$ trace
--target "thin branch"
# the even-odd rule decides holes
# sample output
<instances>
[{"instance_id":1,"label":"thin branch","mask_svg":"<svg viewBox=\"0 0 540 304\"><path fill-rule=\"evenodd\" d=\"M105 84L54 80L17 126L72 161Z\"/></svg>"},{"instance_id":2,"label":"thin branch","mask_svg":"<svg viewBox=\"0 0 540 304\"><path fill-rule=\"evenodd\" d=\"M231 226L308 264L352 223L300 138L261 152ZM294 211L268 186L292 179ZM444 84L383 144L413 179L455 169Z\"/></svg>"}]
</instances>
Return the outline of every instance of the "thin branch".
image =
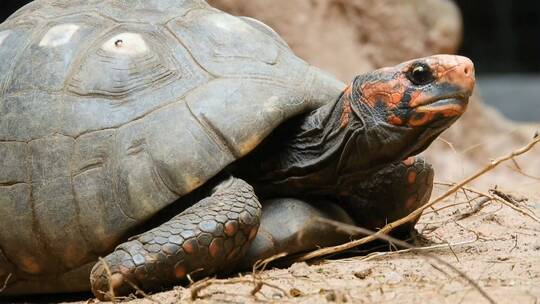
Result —
<instances>
[{"instance_id":1,"label":"thin branch","mask_svg":"<svg viewBox=\"0 0 540 304\"><path fill-rule=\"evenodd\" d=\"M470 200L472 201L466 201L458 202L453 204L445 205L439 208L430 210L431 211L424 212L423 215L424 216L428 214L434 213L438 215L440 211L451 208L467 204L470 206L470 203L480 198L482 196L479 196L472 199Z\"/></svg>"},{"instance_id":2,"label":"thin branch","mask_svg":"<svg viewBox=\"0 0 540 304\"><path fill-rule=\"evenodd\" d=\"M287 292L280 287L276 285L269 283L263 281L259 279L239 278L234 278L230 279L207 279L199 281L194 284L190 287L191 299L193 301L201 297L200 296L199 293L203 290L213 285L227 285L244 284L246 283L251 284L255 284L255 288L249 293L253 296L261 290L262 286L267 286L271 288L275 289L281 292L285 297L289 297Z\"/></svg>"},{"instance_id":3,"label":"thin branch","mask_svg":"<svg viewBox=\"0 0 540 304\"><path fill-rule=\"evenodd\" d=\"M360 259L360 261L368 261L373 259L390 255L401 254L411 252L429 251L444 248L448 248L470 244L478 241L478 237L473 240L465 241L457 243L448 244L448 243L429 246L420 247L416 247L390 252L376 252L368 255Z\"/></svg>"},{"instance_id":4,"label":"thin branch","mask_svg":"<svg viewBox=\"0 0 540 304\"><path fill-rule=\"evenodd\" d=\"M472 286L487 300L491 303L496 303L477 283L466 274L454 266L450 263L437 256L426 251L427 252L421 252L422 255L444 265L453 271L466 281ZM378 234L378 232L373 231L363 228L323 218L316 218L315 220L325 224L329 224L346 231L350 231L354 232L358 234L364 234L374 236ZM377 238L385 241L393 243L410 250L418 249L408 243L385 234L380 234ZM449 246L449 244L444 244L445 248Z\"/></svg>"},{"instance_id":5,"label":"thin branch","mask_svg":"<svg viewBox=\"0 0 540 304\"><path fill-rule=\"evenodd\" d=\"M7 287L9 281L12 276L12 273L9 273L6 278L1 288L0 289L0 293L2 293Z\"/></svg>"},{"instance_id":6,"label":"thin branch","mask_svg":"<svg viewBox=\"0 0 540 304\"><path fill-rule=\"evenodd\" d=\"M257 272L261 272L265 270L268 264L272 262L288 255L288 253L284 252L283 253L279 253L269 257L265 259L257 260L254 264L252 268L252 272L254 276L255 276Z\"/></svg>"},{"instance_id":7,"label":"thin branch","mask_svg":"<svg viewBox=\"0 0 540 304\"><path fill-rule=\"evenodd\" d=\"M522 207L520 207L514 202L510 202L506 200L502 197L488 193L469 187L464 186L461 188L469 192L474 193L498 202L524 215L534 220L535 221L540 223L540 219L530 210L525 211ZM452 187L456 185L455 183L440 182L436 182L433 184ZM504 194L503 197L508 197L508 194ZM491 192L494 190L492 188ZM499 189L499 193L501 193Z\"/></svg>"},{"instance_id":8,"label":"thin branch","mask_svg":"<svg viewBox=\"0 0 540 304\"><path fill-rule=\"evenodd\" d=\"M109 296L111 302L116 303L116 298L112 284L112 273L107 263L103 258L99 257L99 262L102 263L103 267L104 267L108 277L109 291L109 295L105 294L105 296Z\"/></svg>"},{"instance_id":9,"label":"thin branch","mask_svg":"<svg viewBox=\"0 0 540 304\"><path fill-rule=\"evenodd\" d=\"M476 203L476 205L469 211L458 215L458 220L462 220L475 214L481 210L485 205L487 203L491 201L493 201L493 199L489 197L484 197L483 199Z\"/></svg>"},{"instance_id":10,"label":"thin branch","mask_svg":"<svg viewBox=\"0 0 540 304\"><path fill-rule=\"evenodd\" d=\"M135 290L135 294L139 294L140 295L151 302L160 304L161 302L152 298L151 296L146 293L140 288L135 284L130 281L131 280L126 280L127 283Z\"/></svg>"},{"instance_id":11,"label":"thin branch","mask_svg":"<svg viewBox=\"0 0 540 304\"><path fill-rule=\"evenodd\" d=\"M528 178L533 179L539 181L540 181L540 177L536 176L533 175L525 172L519 168L514 168L510 166L508 166L508 168L517 173Z\"/></svg>"},{"instance_id":12,"label":"thin branch","mask_svg":"<svg viewBox=\"0 0 540 304\"><path fill-rule=\"evenodd\" d=\"M497 201L498 201L512 209L519 212L528 217L539 223L540 223L540 218L537 217L533 212L533 211L523 208L518 205L518 201L510 195L496 189L493 189L489 191L492 192L496 197Z\"/></svg>"}]
</instances>

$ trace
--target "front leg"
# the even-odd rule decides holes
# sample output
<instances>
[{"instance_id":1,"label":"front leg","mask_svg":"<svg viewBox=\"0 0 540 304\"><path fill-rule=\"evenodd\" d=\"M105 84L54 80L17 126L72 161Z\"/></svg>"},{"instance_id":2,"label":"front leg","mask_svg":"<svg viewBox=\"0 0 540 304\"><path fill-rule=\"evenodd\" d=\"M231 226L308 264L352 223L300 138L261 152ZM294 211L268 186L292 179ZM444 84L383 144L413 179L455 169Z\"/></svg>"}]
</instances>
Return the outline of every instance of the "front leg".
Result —
<instances>
[{"instance_id":1,"label":"front leg","mask_svg":"<svg viewBox=\"0 0 540 304\"><path fill-rule=\"evenodd\" d=\"M115 296L126 295L135 291L135 286L144 290L155 290L184 280L191 272L198 276L210 275L219 271L232 269L248 249L257 232L261 214L261 206L252 187L242 180L231 178L218 185L211 196L202 200L167 222L156 228L135 237L117 247L114 252L105 257L104 261L96 264L91 273L91 288L98 299L110 299L109 288L113 288Z\"/></svg>"},{"instance_id":2,"label":"front leg","mask_svg":"<svg viewBox=\"0 0 540 304\"><path fill-rule=\"evenodd\" d=\"M432 166L420 157L411 157L404 161L395 163L380 170L361 183L356 185L354 189L344 189L346 194L340 197L341 205L355 221L358 226L374 230L380 229L387 224L406 216L429 201L433 186L434 172ZM413 228L417 220L399 228L399 232L408 232Z\"/></svg>"}]
</instances>

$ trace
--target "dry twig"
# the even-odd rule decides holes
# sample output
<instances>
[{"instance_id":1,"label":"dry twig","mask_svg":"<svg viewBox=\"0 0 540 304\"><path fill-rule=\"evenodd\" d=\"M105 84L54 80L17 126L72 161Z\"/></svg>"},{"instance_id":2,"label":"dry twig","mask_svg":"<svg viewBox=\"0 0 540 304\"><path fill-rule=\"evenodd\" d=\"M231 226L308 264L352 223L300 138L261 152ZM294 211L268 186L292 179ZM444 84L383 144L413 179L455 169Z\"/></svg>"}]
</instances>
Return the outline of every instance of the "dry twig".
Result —
<instances>
[{"instance_id":1,"label":"dry twig","mask_svg":"<svg viewBox=\"0 0 540 304\"><path fill-rule=\"evenodd\" d=\"M450 248L470 244L478 241L478 237L473 240L465 241L457 243L449 244L448 243L444 244L439 244L430 246L418 247L414 247L397 251L387 252L378 252L372 253L360 259L360 261L367 261L381 257L398 254L401 254L409 252L426 251L434 250L444 248Z\"/></svg>"},{"instance_id":2,"label":"dry twig","mask_svg":"<svg viewBox=\"0 0 540 304\"><path fill-rule=\"evenodd\" d=\"M485 205L487 203L493 200L493 199L489 197L485 197L478 202L477 202L475 206L469 211L459 214L457 218L458 220L462 220L475 214L481 210Z\"/></svg>"},{"instance_id":3,"label":"dry twig","mask_svg":"<svg viewBox=\"0 0 540 304\"><path fill-rule=\"evenodd\" d=\"M9 273L4 281L3 285L2 286L1 288L0 286L0 293L2 293L7 287L9 281L12 276L12 273Z\"/></svg>"},{"instance_id":4,"label":"dry twig","mask_svg":"<svg viewBox=\"0 0 540 304\"><path fill-rule=\"evenodd\" d=\"M540 177L536 176L533 175L525 172L520 168L516 166L516 168L512 167L513 166L508 166L508 168L519 174L531 179L533 179L539 181L540 181Z\"/></svg>"},{"instance_id":5,"label":"dry twig","mask_svg":"<svg viewBox=\"0 0 540 304\"><path fill-rule=\"evenodd\" d=\"M103 266L104 267L107 274L109 286L109 294L110 295L104 294L110 298L111 302L116 303L116 298L112 284L112 273L107 263L104 259L100 257L99 260L100 264L101 262Z\"/></svg>"},{"instance_id":6,"label":"dry twig","mask_svg":"<svg viewBox=\"0 0 540 304\"><path fill-rule=\"evenodd\" d=\"M496 303L474 280L469 277L463 272L448 262L437 256L428 252L421 252L422 255L448 267L471 285L487 300L491 303ZM363 228L327 219L321 218L316 218L316 220L322 223L329 224L341 229L348 231L352 231L358 234L364 234L372 236L377 234L376 232ZM378 239L393 243L410 250L418 249L417 248L404 241L395 238L385 234L378 235ZM449 244L444 244L445 248L449 246ZM433 265L431 265L438 269L441 269Z\"/></svg>"},{"instance_id":7,"label":"dry twig","mask_svg":"<svg viewBox=\"0 0 540 304\"><path fill-rule=\"evenodd\" d=\"M502 197L507 197L508 199L512 199L512 196L508 194L504 194L501 192L498 193L504 196L500 197L497 195L488 193L469 187L463 186L462 189L469 192L477 194L483 197L489 198L494 201L496 201L524 215L540 223L540 219L535 215L533 211L529 210L519 206L516 202L520 202L524 200L513 198L514 202L509 202ZM453 187L457 184L453 183L440 182L436 182L433 184ZM493 193L493 189L489 191ZM440 209L444 209L444 207Z\"/></svg>"},{"instance_id":8,"label":"dry twig","mask_svg":"<svg viewBox=\"0 0 540 304\"><path fill-rule=\"evenodd\" d=\"M252 271L253 276L256 276L258 272L263 271L265 270L268 264L272 262L288 255L288 253L284 252L282 253L276 254L268 258L256 261L253 266Z\"/></svg>"},{"instance_id":9,"label":"dry twig","mask_svg":"<svg viewBox=\"0 0 540 304\"><path fill-rule=\"evenodd\" d=\"M285 290L278 286L270 283L265 282L259 279L254 278L254 279L239 277L241 278L221 279L207 279L199 281L195 283L190 287L191 299L195 300L202 297L199 294L201 291L213 285L227 285L244 284L246 283L255 285L253 290L249 293L253 296L261 290L263 285L277 290L281 292L285 297L289 297L288 293Z\"/></svg>"},{"instance_id":10,"label":"dry twig","mask_svg":"<svg viewBox=\"0 0 540 304\"><path fill-rule=\"evenodd\" d=\"M161 303L161 302L154 299L135 284L128 280L126 281L135 291L136 296L137 294L150 301L154 303Z\"/></svg>"},{"instance_id":11,"label":"dry twig","mask_svg":"<svg viewBox=\"0 0 540 304\"><path fill-rule=\"evenodd\" d=\"M252 273L252 279L248 278L236 278L219 280L217 279L207 279L196 282L191 285L190 289L191 295L191 299L194 300L200 297L199 293L204 289L208 288L212 285L231 285L245 283L250 283L254 285L254 288L250 291L250 295L253 296L260 292L264 285L274 289L278 290L284 294L284 296L288 296L287 292L278 286L265 282L260 278L259 273L265 269L268 264L274 261L283 257L287 256L287 253L281 253L272 256L268 258L260 260L254 263Z\"/></svg>"},{"instance_id":12,"label":"dry twig","mask_svg":"<svg viewBox=\"0 0 540 304\"><path fill-rule=\"evenodd\" d=\"M491 189L490 192L496 197L497 201L498 201L514 210L519 212L532 219L539 223L540 223L540 218L537 217L534 213L534 212L526 208L519 206L519 203L524 201L527 199L518 199L513 196L510 194L508 194L496 189Z\"/></svg>"}]
</instances>

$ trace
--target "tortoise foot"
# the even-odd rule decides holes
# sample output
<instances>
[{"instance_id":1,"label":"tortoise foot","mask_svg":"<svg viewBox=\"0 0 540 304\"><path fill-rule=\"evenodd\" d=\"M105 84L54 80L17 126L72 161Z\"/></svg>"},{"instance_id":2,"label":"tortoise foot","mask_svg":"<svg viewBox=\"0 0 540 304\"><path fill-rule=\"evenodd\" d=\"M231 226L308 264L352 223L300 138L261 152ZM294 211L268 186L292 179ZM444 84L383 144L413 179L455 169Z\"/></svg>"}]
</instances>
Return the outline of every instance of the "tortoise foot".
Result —
<instances>
[{"instance_id":1,"label":"tortoise foot","mask_svg":"<svg viewBox=\"0 0 540 304\"><path fill-rule=\"evenodd\" d=\"M341 197L342 206L353 218L358 226L374 230L382 228L386 224L404 217L428 202L432 192L434 173L432 166L421 157L411 157L406 160L395 163L382 169L374 174L363 183L359 184L356 189L352 190L349 196ZM398 234L410 231L419 219L400 227Z\"/></svg>"},{"instance_id":2,"label":"tortoise foot","mask_svg":"<svg viewBox=\"0 0 540 304\"><path fill-rule=\"evenodd\" d=\"M133 238L117 247L115 251L96 264L91 273L91 288L96 297L100 299L110 299L116 296L125 296L138 290L151 291L179 283L190 277L201 277L232 269L248 249L258 230L261 213L261 206L251 186L239 179L232 178L218 185L211 196L202 200L167 222L156 228Z\"/></svg>"}]
</instances>

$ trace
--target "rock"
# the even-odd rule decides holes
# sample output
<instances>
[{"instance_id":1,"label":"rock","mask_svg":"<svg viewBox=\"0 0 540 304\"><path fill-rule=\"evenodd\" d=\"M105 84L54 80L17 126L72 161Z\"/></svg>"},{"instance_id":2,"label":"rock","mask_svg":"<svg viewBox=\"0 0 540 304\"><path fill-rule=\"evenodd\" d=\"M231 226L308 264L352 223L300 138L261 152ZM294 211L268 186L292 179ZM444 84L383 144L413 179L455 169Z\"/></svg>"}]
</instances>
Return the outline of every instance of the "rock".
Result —
<instances>
[{"instance_id":1,"label":"rock","mask_svg":"<svg viewBox=\"0 0 540 304\"><path fill-rule=\"evenodd\" d=\"M304 262L300 262L292 265L288 270L291 274L292 276L297 277L309 277L312 272L312 269Z\"/></svg>"},{"instance_id":2,"label":"rock","mask_svg":"<svg viewBox=\"0 0 540 304\"><path fill-rule=\"evenodd\" d=\"M384 277L385 277L385 281L384 282L391 285L395 285L400 283L403 279L403 276L400 274L394 271L390 271L386 273Z\"/></svg>"},{"instance_id":3,"label":"rock","mask_svg":"<svg viewBox=\"0 0 540 304\"><path fill-rule=\"evenodd\" d=\"M234 14L254 17L270 25L287 41L297 54L311 63L332 72L345 81L349 81L360 72L364 72L382 66L393 65L404 60L436 53L452 53L456 51L461 40L461 16L455 4L448 0L425 0L403 1L380 0L274 0L270 3L265 0L209 0L210 4Z\"/></svg>"}]
</instances>

